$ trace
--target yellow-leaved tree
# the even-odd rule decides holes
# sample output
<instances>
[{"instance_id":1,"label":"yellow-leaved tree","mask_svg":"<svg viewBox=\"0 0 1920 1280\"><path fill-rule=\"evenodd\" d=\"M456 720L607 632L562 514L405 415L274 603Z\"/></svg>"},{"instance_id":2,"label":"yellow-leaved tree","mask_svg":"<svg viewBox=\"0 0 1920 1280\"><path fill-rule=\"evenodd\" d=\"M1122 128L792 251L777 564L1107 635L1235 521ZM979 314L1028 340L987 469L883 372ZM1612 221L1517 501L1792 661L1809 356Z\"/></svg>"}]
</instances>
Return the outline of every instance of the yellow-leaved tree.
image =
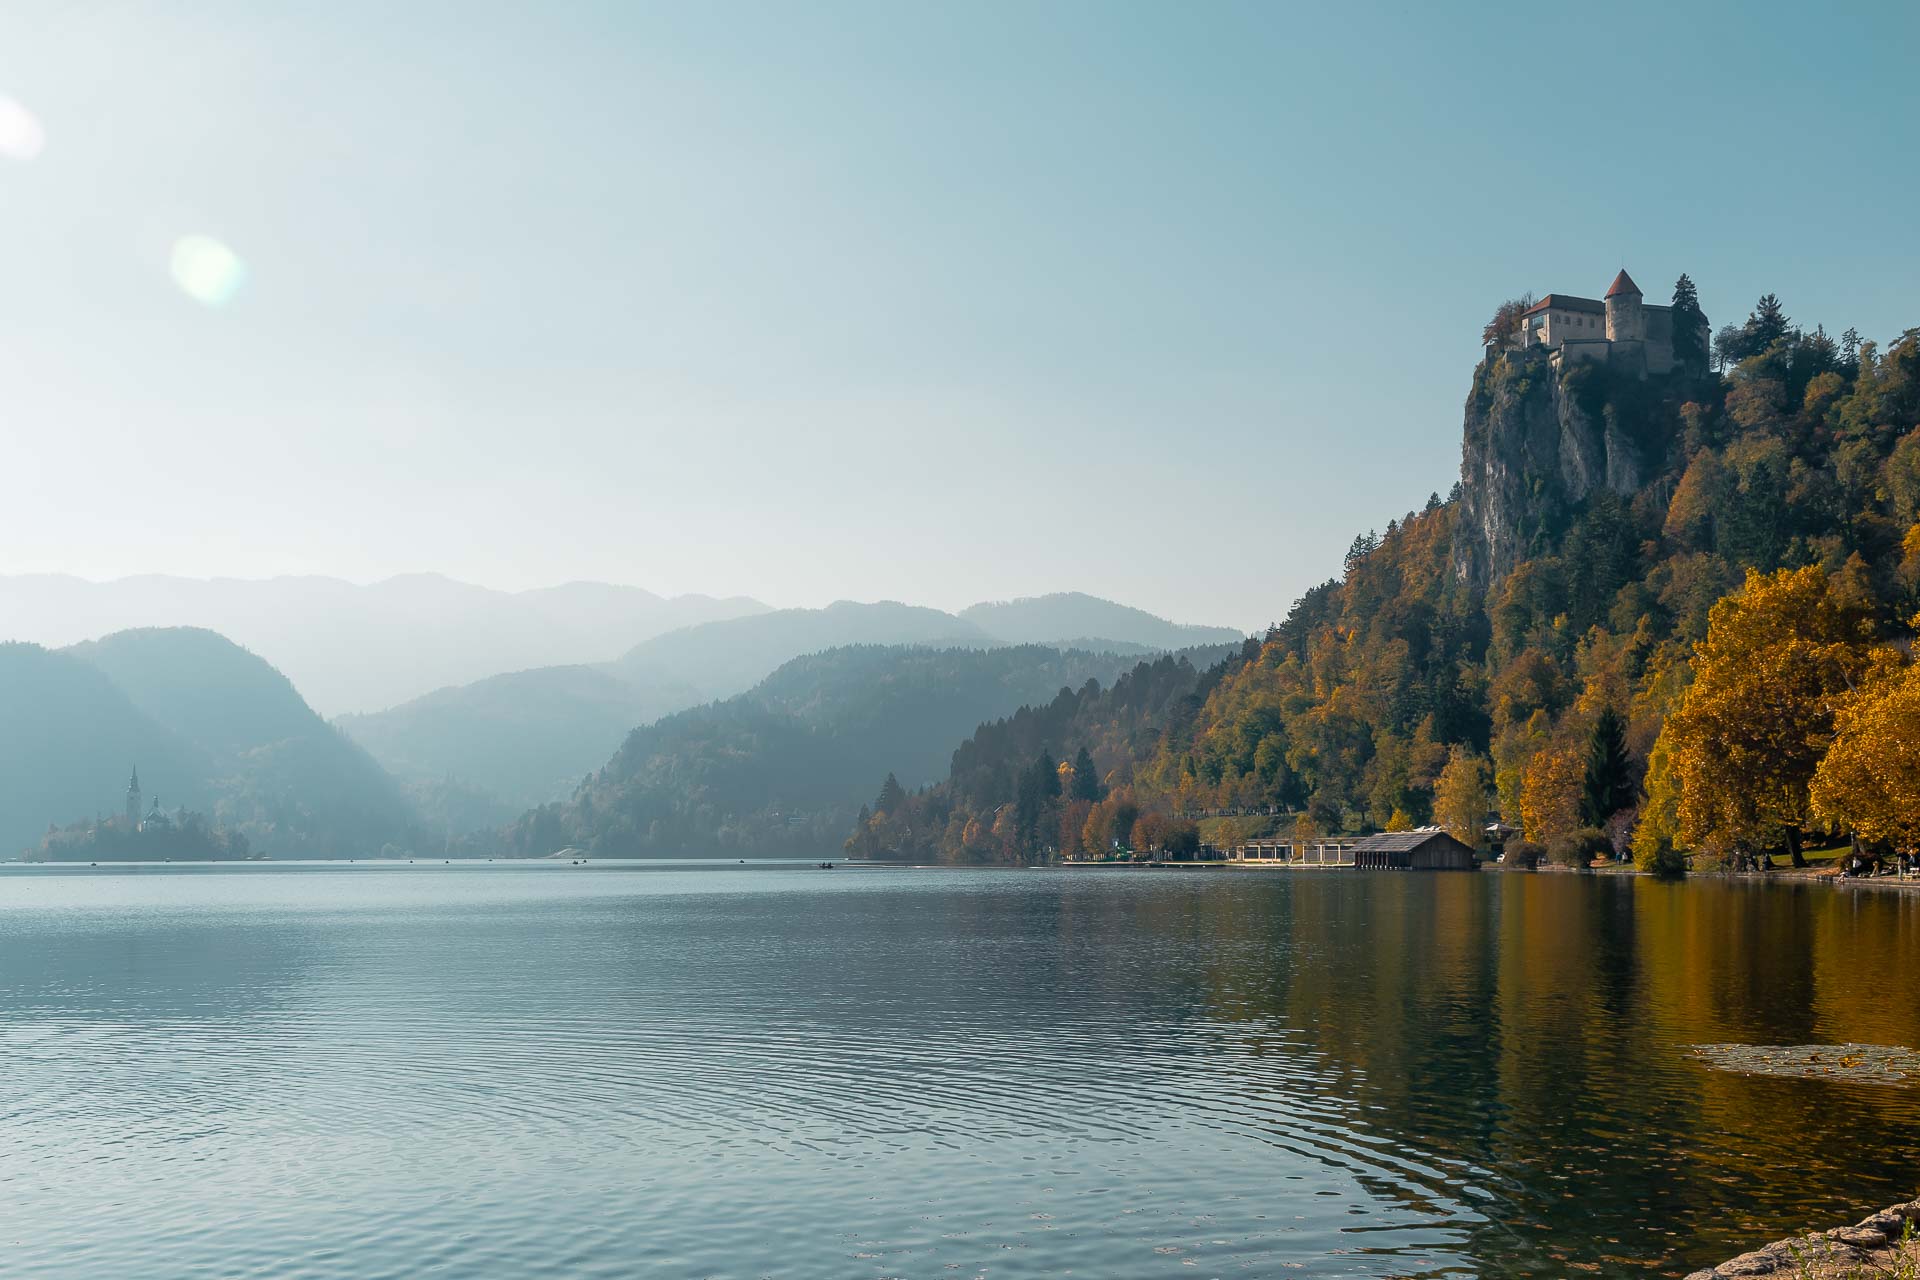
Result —
<instances>
[{"instance_id":1,"label":"yellow-leaved tree","mask_svg":"<svg viewBox=\"0 0 1920 1280\"><path fill-rule=\"evenodd\" d=\"M1644 782L1645 798L1632 840L1636 865L1642 870L1672 875L1681 864L1674 856L1675 845L1680 835L1679 804L1679 784L1673 768L1671 737L1663 731L1650 752Z\"/></svg>"},{"instance_id":2,"label":"yellow-leaved tree","mask_svg":"<svg viewBox=\"0 0 1920 1280\"><path fill-rule=\"evenodd\" d=\"M1814 774L1810 789L1814 813L1871 843L1891 845L1901 853L1920 853L1920 667L1908 666L1896 672L1885 672L1841 704L1836 714L1834 739Z\"/></svg>"},{"instance_id":3,"label":"yellow-leaved tree","mask_svg":"<svg viewBox=\"0 0 1920 1280\"><path fill-rule=\"evenodd\" d=\"M1536 753L1525 769L1520 800L1520 808L1526 839L1541 843L1572 834L1580 827L1580 802L1585 776L1584 752L1578 743L1564 742L1544 747Z\"/></svg>"},{"instance_id":4,"label":"yellow-leaved tree","mask_svg":"<svg viewBox=\"0 0 1920 1280\"><path fill-rule=\"evenodd\" d=\"M1486 758L1463 746L1454 745L1434 787L1434 820L1460 842L1476 848L1482 843L1488 808L1488 792L1492 785L1492 770Z\"/></svg>"},{"instance_id":5,"label":"yellow-leaved tree","mask_svg":"<svg viewBox=\"0 0 1920 1280\"><path fill-rule=\"evenodd\" d=\"M1841 598L1819 566L1763 574L1749 569L1744 587L1712 607L1707 637L1694 648L1692 683L1661 734L1677 793L1678 838L1683 846L1721 854L1783 845L1795 866L1804 866L1800 837L1813 816L1808 786L1833 734L1835 709L1875 664L1888 661L1888 651L1870 646L1870 621L1864 609Z\"/></svg>"}]
</instances>

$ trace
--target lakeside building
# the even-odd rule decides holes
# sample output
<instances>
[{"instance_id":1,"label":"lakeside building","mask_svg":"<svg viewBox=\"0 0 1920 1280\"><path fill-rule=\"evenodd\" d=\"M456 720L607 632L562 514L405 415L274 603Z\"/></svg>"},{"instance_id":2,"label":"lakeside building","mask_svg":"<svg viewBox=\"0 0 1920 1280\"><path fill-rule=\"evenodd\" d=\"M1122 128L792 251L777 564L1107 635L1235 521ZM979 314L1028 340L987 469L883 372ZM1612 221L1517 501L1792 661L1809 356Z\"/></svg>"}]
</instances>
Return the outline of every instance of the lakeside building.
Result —
<instances>
[{"instance_id":1,"label":"lakeside building","mask_svg":"<svg viewBox=\"0 0 1920 1280\"><path fill-rule=\"evenodd\" d=\"M1474 850L1438 827L1427 827L1409 831L1378 834L1354 839L1300 842L1282 838L1250 841L1225 852L1227 860L1243 864L1306 867L1345 867L1362 869L1473 870L1477 864Z\"/></svg>"},{"instance_id":2,"label":"lakeside building","mask_svg":"<svg viewBox=\"0 0 1920 1280\"><path fill-rule=\"evenodd\" d=\"M1354 866L1363 869L1438 870L1475 870L1475 851L1440 828L1423 828L1411 831L1383 833L1365 837L1358 841L1353 850Z\"/></svg>"}]
</instances>

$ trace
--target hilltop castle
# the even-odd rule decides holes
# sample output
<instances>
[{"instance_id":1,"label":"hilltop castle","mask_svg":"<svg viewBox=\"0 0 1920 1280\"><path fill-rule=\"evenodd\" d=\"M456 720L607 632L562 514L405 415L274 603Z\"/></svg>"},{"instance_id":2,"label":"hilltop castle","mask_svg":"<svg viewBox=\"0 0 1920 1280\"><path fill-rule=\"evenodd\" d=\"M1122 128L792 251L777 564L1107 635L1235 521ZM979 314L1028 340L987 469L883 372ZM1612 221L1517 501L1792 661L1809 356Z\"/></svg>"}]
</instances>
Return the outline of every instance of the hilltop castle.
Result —
<instances>
[{"instance_id":1,"label":"hilltop castle","mask_svg":"<svg viewBox=\"0 0 1920 1280\"><path fill-rule=\"evenodd\" d=\"M1675 368L1673 308L1644 303L1642 292L1623 268L1602 300L1550 293L1523 313L1515 343L1519 348L1545 350L1556 368L1580 362L1605 362L1632 376L1669 373ZM1708 327L1701 317L1701 350L1705 350Z\"/></svg>"}]
</instances>

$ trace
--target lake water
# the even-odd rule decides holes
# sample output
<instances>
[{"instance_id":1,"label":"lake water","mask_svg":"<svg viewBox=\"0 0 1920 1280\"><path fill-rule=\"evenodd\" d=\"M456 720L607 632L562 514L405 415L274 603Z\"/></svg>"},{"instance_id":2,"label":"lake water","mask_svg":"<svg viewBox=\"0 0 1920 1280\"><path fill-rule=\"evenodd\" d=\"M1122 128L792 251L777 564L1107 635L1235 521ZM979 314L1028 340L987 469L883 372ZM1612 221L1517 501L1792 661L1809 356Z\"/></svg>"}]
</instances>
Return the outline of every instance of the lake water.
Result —
<instances>
[{"instance_id":1,"label":"lake water","mask_svg":"<svg viewBox=\"0 0 1920 1280\"><path fill-rule=\"evenodd\" d=\"M1701 1041L1920 1043L1920 898L1817 888L1513 874L820 871L763 864L0 868L0 1272L18 1276L341 1277L1523 1276L1677 1274L1806 1225L1830 1225L1914 1194L1920 1178L1920 1087L1743 1077L1704 1069L1687 1050Z\"/></svg>"}]
</instances>

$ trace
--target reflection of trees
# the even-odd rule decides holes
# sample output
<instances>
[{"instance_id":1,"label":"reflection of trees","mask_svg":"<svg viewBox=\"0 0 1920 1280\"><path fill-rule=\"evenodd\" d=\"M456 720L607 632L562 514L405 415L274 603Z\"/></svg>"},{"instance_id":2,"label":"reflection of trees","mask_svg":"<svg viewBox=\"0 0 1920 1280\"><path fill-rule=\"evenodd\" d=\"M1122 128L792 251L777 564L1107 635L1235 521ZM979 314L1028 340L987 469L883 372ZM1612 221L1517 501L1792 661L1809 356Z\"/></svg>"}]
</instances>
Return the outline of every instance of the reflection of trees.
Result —
<instances>
[{"instance_id":1,"label":"reflection of trees","mask_svg":"<svg viewBox=\"0 0 1920 1280\"><path fill-rule=\"evenodd\" d=\"M1316 1058L1311 1087L1380 1160L1368 1189L1416 1208L1449 1204L1486 1275L1533 1274L1570 1259L1608 1266L1718 1258L1802 1225L1847 1219L1863 1207L1910 1195L1912 1136L1920 1119L1920 1090L1741 1077L1704 1070L1687 1051L1699 1042L1863 1042L1920 1045L1920 905L1900 897L1807 888L1558 876L1297 876L1143 901L1130 924L1206 943L1205 1015L1240 1024L1250 1050ZM1262 1073L1240 1079L1249 1106L1288 1121ZM1273 1076L1282 1093L1304 1087L1294 1071Z\"/></svg>"}]
</instances>

